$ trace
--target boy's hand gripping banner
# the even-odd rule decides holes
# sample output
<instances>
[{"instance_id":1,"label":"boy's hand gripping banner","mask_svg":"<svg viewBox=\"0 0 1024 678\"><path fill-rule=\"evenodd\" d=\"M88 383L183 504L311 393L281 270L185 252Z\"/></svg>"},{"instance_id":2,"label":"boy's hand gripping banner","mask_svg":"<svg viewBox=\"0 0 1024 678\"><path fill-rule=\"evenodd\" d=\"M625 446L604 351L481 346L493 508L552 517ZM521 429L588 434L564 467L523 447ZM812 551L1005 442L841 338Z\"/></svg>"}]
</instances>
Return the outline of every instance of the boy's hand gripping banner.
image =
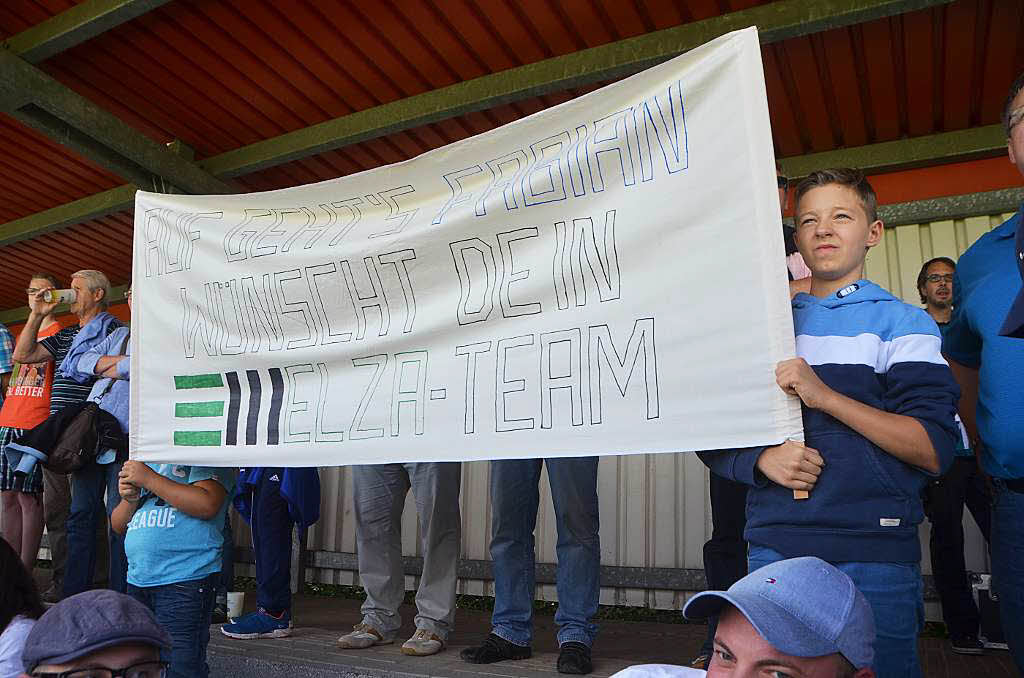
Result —
<instances>
[{"instance_id":1,"label":"boy's hand gripping banner","mask_svg":"<svg viewBox=\"0 0 1024 678\"><path fill-rule=\"evenodd\" d=\"M535 115L396 164L331 181L271 192L223 196L137 194L134 230L131 449L135 459L206 465L320 466L367 463L643 453L753 446L801 437L799 407L774 384L774 364L795 355L766 97L756 29L727 35L657 67Z\"/></svg>"}]
</instances>

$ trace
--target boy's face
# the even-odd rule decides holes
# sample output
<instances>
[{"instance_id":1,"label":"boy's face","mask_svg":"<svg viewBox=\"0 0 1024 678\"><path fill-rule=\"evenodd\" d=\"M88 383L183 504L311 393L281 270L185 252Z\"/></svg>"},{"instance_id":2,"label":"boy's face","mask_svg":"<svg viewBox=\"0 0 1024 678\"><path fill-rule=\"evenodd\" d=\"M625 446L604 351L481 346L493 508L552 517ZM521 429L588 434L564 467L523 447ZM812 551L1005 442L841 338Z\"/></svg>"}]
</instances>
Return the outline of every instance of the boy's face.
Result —
<instances>
[{"instance_id":1,"label":"boy's face","mask_svg":"<svg viewBox=\"0 0 1024 678\"><path fill-rule=\"evenodd\" d=\"M730 606L722 612L715 638L715 649L707 674L709 678L764 678L785 676L791 678L838 678L842 673L842 659L839 653L816 657L797 657L783 653L763 638L742 614ZM861 671L855 676L867 678L871 672Z\"/></svg>"},{"instance_id":2,"label":"boy's face","mask_svg":"<svg viewBox=\"0 0 1024 678\"><path fill-rule=\"evenodd\" d=\"M800 198L796 206L796 242L800 252L815 278L833 281L849 278L851 282L860 277L867 249L877 244L882 236L883 226L881 221L869 222L861 200L852 188L836 184L829 184L811 189Z\"/></svg>"}]
</instances>

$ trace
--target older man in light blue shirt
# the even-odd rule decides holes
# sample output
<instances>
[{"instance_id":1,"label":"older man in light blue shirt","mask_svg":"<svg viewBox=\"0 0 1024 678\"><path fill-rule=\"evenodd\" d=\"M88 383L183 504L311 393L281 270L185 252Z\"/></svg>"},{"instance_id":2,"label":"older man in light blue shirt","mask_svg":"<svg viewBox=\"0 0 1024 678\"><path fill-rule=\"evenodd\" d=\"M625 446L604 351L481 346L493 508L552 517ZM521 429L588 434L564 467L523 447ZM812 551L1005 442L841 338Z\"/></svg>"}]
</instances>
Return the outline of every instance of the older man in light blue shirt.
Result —
<instances>
[{"instance_id":1,"label":"older man in light blue shirt","mask_svg":"<svg viewBox=\"0 0 1024 678\"><path fill-rule=\"evenodd\" d=\"M93 384L88 400L99 403L100 407L115 417L121 425L122 431L128 434L129 418L130 329L125 325L114 330L108 337L92 348L79 359L77 370L102 376ZM99 463L104 463L103 458L98 458Z\"/></svg>"},{"instance_id":2,"label":"older man in light blue shirt","mask_svg":"<svg viewBox=\"0 0 1024 678\"><path fill-rule=\"evenodd\" d=\"M64 366L79 374L100 376L93 385L88 398L117 419L123 432L127 434L129 425L129 411L130 327L122 326L112 331L107 337L81 353L73 365ZM108 516L119 503L118 475L126 455L114 449L100 450L95 462L88 464L74 474L72 498L69 523L94 525L101 518L106 494L106 512ZM94 539L75 540L73 554L82 560L76 568L71 568L65 576L65 596L89 588L96 559ZM124 538L111 530L109 536L110 588L125 593L127 565L124 549ZM131 290L126 291L126 298L131 310ZM93 529L81 529L82 534L94 534Z\"/></svg>"}]
</instances>

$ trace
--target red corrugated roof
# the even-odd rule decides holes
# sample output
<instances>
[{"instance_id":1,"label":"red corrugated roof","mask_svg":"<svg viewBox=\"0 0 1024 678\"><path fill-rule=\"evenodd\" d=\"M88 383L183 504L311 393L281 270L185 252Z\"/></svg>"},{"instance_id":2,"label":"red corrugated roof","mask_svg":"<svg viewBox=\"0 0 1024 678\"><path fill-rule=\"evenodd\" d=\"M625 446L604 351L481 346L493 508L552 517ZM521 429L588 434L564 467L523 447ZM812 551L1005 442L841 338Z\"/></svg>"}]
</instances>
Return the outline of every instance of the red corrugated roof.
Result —
<instances>
[{"instance_id":1,"label":"red corrugated roof","mask_svg":"<svg viewBox=\"0 0 1024 678\"><path fill-rule=\"evenodd\" d=\"M201 159L340 116L491 73L763 3L753 0L385 0L371 3L340 0L176 0L39 64L44 71L156 141L180 139ZM778 154L784 157L997 123L1006 86L1024 66L1024 0L959 0L947 5L768 45L763 51L774 138ZM497 126L578 95L578 89L506 105L417 128L233 179L239 191L265 190L328 179L404 159ZM121 180L5 116L0 120L0 223L119 185ZM21 282L36 260L63 273L102 262L116 284L126 282L130 272L131 216L119 215L0 249L4 261L0 307L22 306ZM67 0L9 0L0 6L0 38L12 35L76 4Z\"/></svg>"}]
</instances>

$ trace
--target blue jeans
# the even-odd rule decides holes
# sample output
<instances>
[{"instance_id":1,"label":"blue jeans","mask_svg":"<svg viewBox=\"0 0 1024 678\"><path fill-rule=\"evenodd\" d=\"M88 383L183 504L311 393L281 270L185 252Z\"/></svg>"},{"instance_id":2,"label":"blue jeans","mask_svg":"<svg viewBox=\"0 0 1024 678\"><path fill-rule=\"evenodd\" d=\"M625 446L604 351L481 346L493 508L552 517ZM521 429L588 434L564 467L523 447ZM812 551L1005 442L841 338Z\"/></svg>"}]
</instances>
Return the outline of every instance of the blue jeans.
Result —
<instances>
[{"instance_id":1,"label":"blue jeans","mask_svg":"<svg viewBox=\"0 0 1024 678\"><path fill-rule=\"evenodd\" d=\"M573 640L591 646L598 627L591 620L598 608L600 583L599 514L597 492L598 459L594 457L549 459L503 460L491 462L490 490L493 513L490 549L495 580L495 603L492 619L493 633L520 646L529 646L532 640L532 615L535 590L535 544L534 533L539 505L539 483L542 466L547 466L558 535L556 585L559 604L555 617L559 645Z\"/></svg>"},{"instance_id":2,"label":"blue jeans","mask_svg":"<svg viewBox=\"0 0 1024 678\"><path fill-rule=\"evenodd\" d=\"M917 652L918 635L923 623L923 584L918 563L869 562L837 562L832 564L850 577L869 603L874 613L876 629L874 668L877 678L922 678L922 673ZM785 559L782 555L768 548L751 544L749 551L749 571L752 572L770 563Z\"/></svg>"},{"instance_id":3,"label":"blue jeans","mask_svg":"<svg viewBox=\"0 0 1024 678\"><path fill-rule=\"evenodd\" d=\"M202 579L151 587L137 587L129 584L128 593L152 610L158 622L172 637L172 649L161 651L161 659L170 662L167 678L208 678L209 672L206 656L216 586L220 578L220 573L214 573Z\"/></svg>"},{"instance_id":4,"label":"blue jeans","mask_svg":"<svg viewBox=\"0 0 1024 678\"><path fill-rule=\"evenodd\" d=\"M1017 669L1024 675L1024 493L1009 490L999 478L993 478L994 485L991 534L991 551L993 586L999 599L1000 616L1004 634Z\"/></svg>"},{"instance_id":5,"label":"blue jeans","mask_svg":"<svg viewBox=\"0 0 1024 678\"><path fill-rule=\"evenodd\" d=\"M97 522L101 520L105 510L108 517L121 500L118 490L118 475L123 463L115 462L104 465L90 463L71 475L71 504L66 526L68 549L68 564L64 579L63 597L67 597L91 589L96 560L96 536ZM122 593L126 591L127 561L124 550L124 537L109 529L109 588ZM106 495L106 508L104 508L104 491Z\"/></svg>"}]
</instances>

